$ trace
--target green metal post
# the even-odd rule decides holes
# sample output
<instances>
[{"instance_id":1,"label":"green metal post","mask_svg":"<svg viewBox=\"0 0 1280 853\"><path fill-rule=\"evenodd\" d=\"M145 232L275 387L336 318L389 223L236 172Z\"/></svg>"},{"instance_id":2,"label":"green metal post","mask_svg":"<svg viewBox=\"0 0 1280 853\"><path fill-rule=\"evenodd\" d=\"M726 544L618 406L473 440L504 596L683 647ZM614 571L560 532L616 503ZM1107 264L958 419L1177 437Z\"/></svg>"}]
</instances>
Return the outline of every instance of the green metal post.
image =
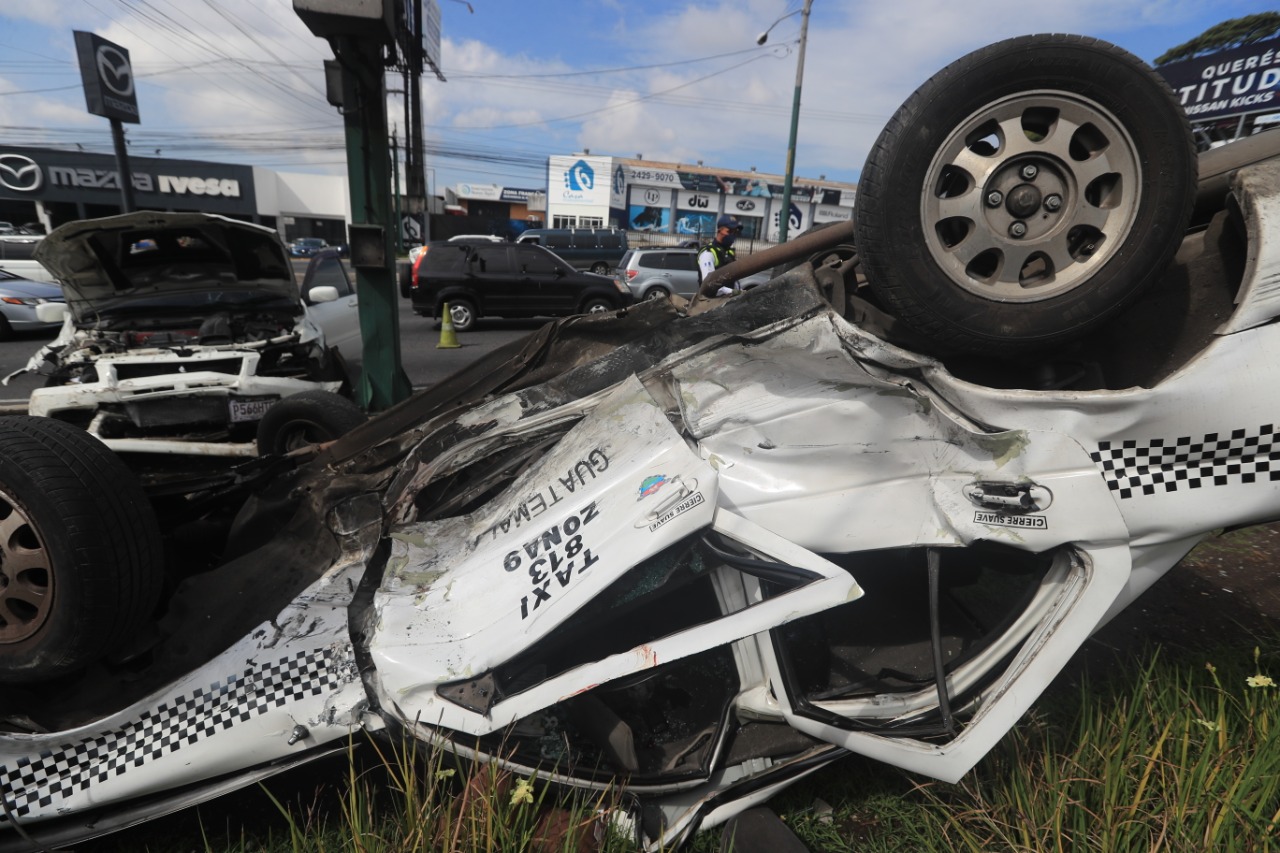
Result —
<instances>
[{"instance_id":1,"label":"green metal post","mask_svg":"<svg viewBox=\"0 0 1280 853\"><path fill-rule=\"evenodd\" d=\"M383 252L387 262L380 268L356 266L360 326L363 338L363 368L356 392L356 401L371 412L386 409L411 395L411 386L401 363L395 261L390 223L392 209L382 44L376 41L345 37L332 40L343 69L344 122L353 225L382 225Z\"/></svg>"}]
</instances>

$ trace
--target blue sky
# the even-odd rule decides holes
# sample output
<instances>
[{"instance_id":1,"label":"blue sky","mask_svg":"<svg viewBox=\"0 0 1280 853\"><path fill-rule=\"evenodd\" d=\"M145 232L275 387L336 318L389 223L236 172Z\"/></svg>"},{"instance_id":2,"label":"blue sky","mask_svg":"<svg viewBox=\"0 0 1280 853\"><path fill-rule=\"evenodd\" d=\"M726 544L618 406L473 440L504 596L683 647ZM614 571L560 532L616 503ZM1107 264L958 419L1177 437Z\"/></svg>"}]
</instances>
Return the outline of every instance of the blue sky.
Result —
<instances>
[{"instance_id":1,"label":"blue sky","mask_svg":"<svg viewBox=\"0 0 1280 853\"><path fill-rule=\"evenodd\" d=\"M742 0L730 2L442 0L442 64L448 83L424 78L423 97L431 188L464 181L543 187L547 156L581 151L772 172L783 171L795 77L799 14L777 23L766 46L757 47L756 36L781 16L799 9L802 0ZM111 149L107 121L85 113L71 31L91 30L129 49L138 75L142 124L129 129L130 149L142 154L254 164L289 172L343 172L341 117L323 99L322 61L332 55L326 43L310 35L285 0L34 0L7 4L0 16L0 143ZM998 39L1034 32L1072 32L1108 39L1147 61L1222 20L1271 9L1255 0L1081 0L1070 3L1032 3L1025 0L855 0L813 0L795 170L801 177L856 180L867 151L892 111L929 75L965 53ZM391 94L388 107L394 124L403 125L401 96Z\"/></svg>"}]
</instances>

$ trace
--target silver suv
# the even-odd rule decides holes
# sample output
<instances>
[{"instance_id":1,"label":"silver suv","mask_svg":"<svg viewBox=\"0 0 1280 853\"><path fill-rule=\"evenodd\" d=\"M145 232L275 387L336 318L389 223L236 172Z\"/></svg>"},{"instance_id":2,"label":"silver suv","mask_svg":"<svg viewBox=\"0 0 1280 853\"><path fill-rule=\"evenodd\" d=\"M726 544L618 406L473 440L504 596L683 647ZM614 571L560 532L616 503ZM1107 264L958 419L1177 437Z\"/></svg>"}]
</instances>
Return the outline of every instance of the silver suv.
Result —
<instances>
[{"instance_id":1,"label":"silver suv","mask_svg":"<svg viewBox=\"0 0 1280 853\"><path fill-rule=\"evenodd\" d=\"M618 277L628 286L636 300L665 298L673 293L687 298L692 297L698 286L697 248L667 248L637 248L629 250L623 257L618 268ZM758 273L741 280L744 289L763 283L769 279L767 273Z\"/></svg>"}]
</instances>

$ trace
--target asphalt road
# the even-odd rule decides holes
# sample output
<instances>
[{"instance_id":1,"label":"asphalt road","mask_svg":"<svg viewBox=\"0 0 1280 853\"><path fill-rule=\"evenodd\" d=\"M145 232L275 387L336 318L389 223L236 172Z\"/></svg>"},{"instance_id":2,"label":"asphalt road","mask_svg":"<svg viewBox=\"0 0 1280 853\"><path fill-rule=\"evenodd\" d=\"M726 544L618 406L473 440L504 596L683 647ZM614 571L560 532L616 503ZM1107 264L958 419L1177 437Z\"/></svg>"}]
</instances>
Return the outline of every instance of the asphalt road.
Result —
<instances>
[{"instance_id":1,"label":"asphalt road","mask_svg":"<svg viewBox=\"0 0 1280 853\"><path fill-rule=\"evenodd\" d=\"M441 334L432 320L414 315L408 300L398 299L402 362L413 388L420 389L433 385L500 345L527 335L548 320L507 320L497 318L479 321L473 330L456 336L462 347L455 349L437 349ZM6 376L25 365L40 347L52 339L51 335L23 334L10 341L0 342L0 377ZM0 405L11 411L25 403L33 389L44 386L44 377L26 374L0 387Z\"/></svg>"}]
</instances>

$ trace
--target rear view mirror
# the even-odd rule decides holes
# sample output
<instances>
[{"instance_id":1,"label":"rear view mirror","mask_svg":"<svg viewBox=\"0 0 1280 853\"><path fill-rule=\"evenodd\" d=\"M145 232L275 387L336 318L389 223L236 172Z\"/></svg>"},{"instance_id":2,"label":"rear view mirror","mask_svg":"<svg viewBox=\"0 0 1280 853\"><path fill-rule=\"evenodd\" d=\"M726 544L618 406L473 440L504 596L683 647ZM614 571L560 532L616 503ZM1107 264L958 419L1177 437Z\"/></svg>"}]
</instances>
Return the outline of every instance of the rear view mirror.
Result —
<instances>
[{"instance_id":1,"label":"rear view mirror","mask_svg":"<svg viewBox=\"0 0 1280 853\"><path fill-rule=\"evenodd\" d=\"M309 302L315 304L336 301L339 297L338 291L335 287L328 285L312 287L307 296Z\"/></svg>"}]
</instances>

